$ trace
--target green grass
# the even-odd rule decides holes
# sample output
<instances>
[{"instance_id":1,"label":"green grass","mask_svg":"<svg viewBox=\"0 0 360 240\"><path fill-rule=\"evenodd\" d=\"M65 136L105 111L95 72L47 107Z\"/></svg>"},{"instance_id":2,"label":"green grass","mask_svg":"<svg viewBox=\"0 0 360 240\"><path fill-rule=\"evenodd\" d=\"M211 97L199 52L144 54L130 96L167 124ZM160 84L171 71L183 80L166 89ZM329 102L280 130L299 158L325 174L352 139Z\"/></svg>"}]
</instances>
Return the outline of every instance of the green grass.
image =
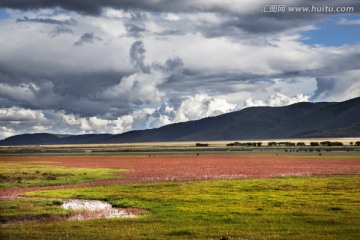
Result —
<instances>
[{"instance_id":1,"label":"green grass","mask_svg":"<svg viewBox=\"0 0 360 240\"><path fill-rule=\"evenodd\" d=\"M42 164L38 162L0 162L0 188L23 187L48 186L70 184L92 181L98 179L118 178L119 170L100 168L74 168Z\"/></svg>"},{"instance_id":2,"label":"green grass","mask_svg":"<svg viewBox=\"0 0 360 240\"><path fill-rule=\"evenodd\" d=\"M137 207L149 210L152 214L136 219L107 219L80 221L72 221L41 223L32 223L16 225L2 226L1 231L2 239L357 239L360 234L360 177L332 177L254 179L192 182L186 183L167 183L132 185L123 185L88 188L32 192L26 194L29 198L19 199L6 204L21 205L23 201L40 201L34 204L34 208L41 208L49 198L77 198L106 200L118 207ZM23 214L21 208L12 211L12 216L22 218ZM59 215L67 213L61 213L58 207L54 206L53 213ZM1 215L5 215L2 208ZM42 201L40 197L46 197Z\"/></svg>"},{"instance_id":3,"label":"green grass","mask_svg":"<svg viewBox=\"0 0 360 240\"><path fill-rule=\"evenodd\" d=\"M70 214L70 210L66 210L61 207L63 201L58 199L31 198L21 198L11 201L0 201L0 209L1 213L0 218L0 223L4 223L13 221L24 220L33 220L45 218L64 217Z\"/></svg>"}]
</instances>

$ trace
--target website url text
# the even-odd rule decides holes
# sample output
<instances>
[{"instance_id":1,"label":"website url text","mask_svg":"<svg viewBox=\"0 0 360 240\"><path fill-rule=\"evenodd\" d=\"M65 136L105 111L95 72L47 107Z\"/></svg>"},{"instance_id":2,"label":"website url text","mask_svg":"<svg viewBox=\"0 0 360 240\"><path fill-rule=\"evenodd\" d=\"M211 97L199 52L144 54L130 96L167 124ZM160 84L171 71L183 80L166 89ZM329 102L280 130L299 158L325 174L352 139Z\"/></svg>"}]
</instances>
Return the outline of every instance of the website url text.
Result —
<instances>
[{"instance_id":1,"label":"website url text","mask_svg":"<svg viewBox=\"0 0 360 240\"><path fill-rule=\"evenodd\" d=\"M315 5L309 6L296 6L276 5L272 5L268 4L270 5L263 5L261 8L261 12L266 13L287 13L285 12L292 13L350 13L354 12L354 7L347 6L342 7L326 6L328 5L316 6Z\"/></svg>"}]
</instances>

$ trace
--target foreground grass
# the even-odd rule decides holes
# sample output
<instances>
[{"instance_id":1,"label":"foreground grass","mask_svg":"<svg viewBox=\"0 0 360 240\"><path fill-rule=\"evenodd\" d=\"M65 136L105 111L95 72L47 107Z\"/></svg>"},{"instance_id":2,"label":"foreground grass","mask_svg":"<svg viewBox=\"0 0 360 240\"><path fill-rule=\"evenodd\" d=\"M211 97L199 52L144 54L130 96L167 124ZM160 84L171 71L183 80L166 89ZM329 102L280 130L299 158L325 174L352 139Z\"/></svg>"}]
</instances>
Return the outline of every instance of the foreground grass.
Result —
<instances>
[{"instance_id":1,"label":"foreground grass","mask_svg":"<svg viewBox=\"0 0 360 240\"><path fill-rule=\"evenodd\" d=\"M1 231L2 239L358 239L360 232L360 177L347 177L329 178L315 177L313 178L286 178L243 180L209 181L184 183L172 183L110 186L91 188L31 192L26 195L40 202L35 203L35 208L40 208L45 206L40 197L46 197L49 205L53 202L47 198L77 198L106 200L118 207L137 207L149 210L152 214L136 219L110 219L40 223L32 223L16 225L2 226ZM21 208L15 208L11 216L20 218L23 216ZM21 205L22 201L31 201L27 198L7 203L17 206ZM64 214L55 205L52 213L60 215Z\"/></svg>"},{"instance_id":2,"label":"foreground grass","mask_svg":"<svg viewBox=\"0 0 360 240\"><path fill-rule=\"evenodd\" d=\"M0 162L0 188L23 187L49 186L58 185L72 184L86 182L98 179L102 179L117 178L120 170L99 168L75 168L56 166L42 164L38 162Z\"/></svg>"},{"instance_id":3,"label":"foreground grass","mask_svg":"<svg viewBox=\"0 0 360 240\"><path fill-rule=\"evenodd\" d=\"M68 216L71 212L68 210L66 210L61 207L63 201L58 199L31 198L21 198L11 201L0 201L0 212L1 210L0 219L0 223L18 222L24 220L28 221L34 220L38 220L46 218L56 218Z\"/></svg>"}]
</instances>

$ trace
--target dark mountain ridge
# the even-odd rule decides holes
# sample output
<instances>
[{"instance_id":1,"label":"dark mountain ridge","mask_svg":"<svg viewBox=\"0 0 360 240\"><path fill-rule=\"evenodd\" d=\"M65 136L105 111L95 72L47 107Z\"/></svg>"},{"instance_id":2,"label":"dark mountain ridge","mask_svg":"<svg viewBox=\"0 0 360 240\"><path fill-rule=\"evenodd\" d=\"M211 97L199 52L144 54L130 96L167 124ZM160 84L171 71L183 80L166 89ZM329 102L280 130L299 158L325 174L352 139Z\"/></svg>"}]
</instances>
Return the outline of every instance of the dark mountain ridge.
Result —
<instances>
[{"instance_id":1,"label":"dark mountain ridge","mask_svg":"<svg viewBox=\"0 0 360 240\"><path fill-rule=\"evenodd\" d=\"M221 115L188 122L176 123L153 129L132 131L117 135L105 134L69 135L62 136L51 134L27 134L10 137L0 141L0 145L73 144L104 143L123 143L146 142L187 141L235 140L247 140L285 138L350 137L360 137L360 97L342 102L330 102L310 103L304 102L282 107L252 107Z\"/></svg>"},{"instance_id":2,"label":"dark mountain ridge","mask_svg":"<svg viewBox=\"0 0 360 240\"><path fill-rule=\"evenodd\" d=\"M10 145L8 146L15 145L42 145L63 144L86 144L95 143L98 141L114 136L110 134L95 134L73 135L62 135L47 133L36 133L34 134L25 134L12 136L0 141L0 145Z\"/></svg>"}]
</instances>

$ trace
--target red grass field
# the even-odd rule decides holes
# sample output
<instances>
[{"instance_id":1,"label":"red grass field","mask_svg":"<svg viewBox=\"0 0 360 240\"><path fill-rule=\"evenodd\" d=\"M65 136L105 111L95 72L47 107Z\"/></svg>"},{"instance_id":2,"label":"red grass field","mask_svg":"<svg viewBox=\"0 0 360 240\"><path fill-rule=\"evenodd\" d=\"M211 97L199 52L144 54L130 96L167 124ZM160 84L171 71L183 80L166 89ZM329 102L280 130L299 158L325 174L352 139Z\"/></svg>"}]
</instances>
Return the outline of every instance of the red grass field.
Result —
<instances>
[{"instance_id":1,"label":"red grass field","mask_svg":"<svg viewBox=\"0 0 360 240\"><path fill-rule=\"evenodd\" d=\"M122 172L123 178L107 180L100 180L92 182L72 185L47 187L0 189L0 197L3 198L13 197L26 191L41 189L49 189L118 184L183 181L192 181L218 179L261 178L296 176L333 175L359 173L360 169L360 158L312 157L303 157L299 156L295 157L275 156L211 156L207 155L193 156L188 155L184 156L109 156L103 155L101 156L61 156L5 157L1 157L0 161L33 161L62 166L96 168L109 168L126 169L130 171Z\"/></svg>"}]
</instances>

